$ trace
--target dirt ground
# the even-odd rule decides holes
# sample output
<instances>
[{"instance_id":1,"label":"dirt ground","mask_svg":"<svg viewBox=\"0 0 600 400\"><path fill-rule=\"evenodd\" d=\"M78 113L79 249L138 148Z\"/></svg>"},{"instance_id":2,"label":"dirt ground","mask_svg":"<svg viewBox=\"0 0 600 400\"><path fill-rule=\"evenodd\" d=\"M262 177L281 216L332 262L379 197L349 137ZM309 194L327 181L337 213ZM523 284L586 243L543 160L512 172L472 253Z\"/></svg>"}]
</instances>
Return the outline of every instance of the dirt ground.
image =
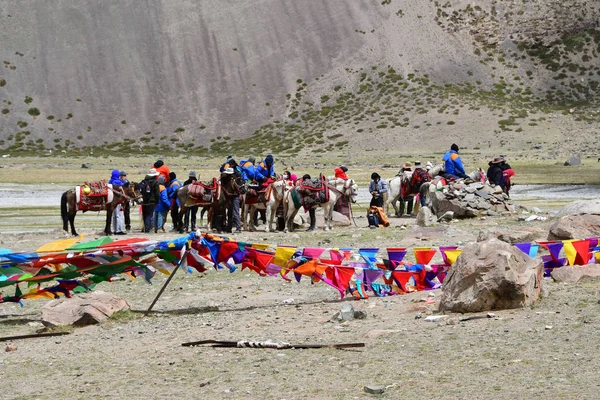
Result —
<instances>
[{"instance_id":1,"label":"dirt ground","mask_svg":"<svg viewBox=\"0 0 600 400\"><path fill-rule=\"evenodd\" d=\"M98 289L123 297L133 309L101 325L73 329L70 335L2 343L2 348L14 342L16 351L0 352L0 370L3 377L2 399L172 398L285 399L421 398L468 399L557 398L596 398L600 392L597 334L600 320L600 283L592 281L566 285L546 280L549 295L531 308L495 311L496 318L460 322L456 313L436 324L417 317L436 312L441 290L365 300L340 300L336 291L325 284L311 285L309 281L287 283L275 277L262 278L249 271L230 272L209 270L206 274L177 274L149 317L142 316L166 279L157 275L151 286L140 280L99 284ZM364 217L356 220L358 227L336 228L331 232L285 234L260 232L240 234L238 240L305 246L346 247L437 246L475 241L480 231L530 229L544 238L551 221L518 222L515 216L460 221L432 228L418 228L412 218L392 218L391 228L368 230ZM243 349L181 347L181 343L206 339L272 341L306 344L366 343L363 349L347 350L325 349L295 350ZM41 328L40 313L45 300L29 300L23 308L13 304L0 304L0 336L32 333ZM50 234L2 234L3 244L14 243L13 250L27 250L64 236L58 229ZM329 320L347 302L367 315L366 319L339 323ZM386 385L384 395L366 394L365 385ZM99 231L81 228L91 241ZM156 234L151 238L170 239L176 234ZM426 304L427 296L433 296L434 304Z\"/></svg>"}]
</instances>

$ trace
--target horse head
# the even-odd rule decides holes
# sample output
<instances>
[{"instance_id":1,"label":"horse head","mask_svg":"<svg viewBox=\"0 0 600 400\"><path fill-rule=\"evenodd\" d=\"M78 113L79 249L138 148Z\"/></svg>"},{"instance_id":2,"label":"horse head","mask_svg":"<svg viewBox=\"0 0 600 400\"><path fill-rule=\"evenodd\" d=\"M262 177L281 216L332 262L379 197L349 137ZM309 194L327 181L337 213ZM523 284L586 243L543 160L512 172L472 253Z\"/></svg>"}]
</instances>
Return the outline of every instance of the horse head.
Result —
<instances>
[{"instance_id":1,"label":"horse head","mask_svg":"<svg viewBox=\"0 0 600 400\"><path fill-rule=\"evenodd\" d=\"M224 191L226 195L230 196L241 195L245 194L247 191L246 183L245 182L241 175L236 173L237 174L222 174L221 179L221 184Z\"/></svg>"},{"instance_id":2,"label":"horse head","mask_svg":"<svg viewBox=\"0 0 600 400\"><path fill-rule=\"evenodd\" d=\"M130 182L122 188L125 194L130 200L134 200L137 204L141 204L142 195L141 191L142 189L140 183Z\"/></svg>"},{"instance_id":3,"label":"horse head","mask_svg":"<svg viewBox=\"0 0 600 400\"><path fill-rule=\"evenodd\" d=\"M333 181L335 188L344 195L352 199L357 196L358 192L358 187L352 178L350 178L345 180L341 179L337 179Z\"/></svg>"}]
</instances>

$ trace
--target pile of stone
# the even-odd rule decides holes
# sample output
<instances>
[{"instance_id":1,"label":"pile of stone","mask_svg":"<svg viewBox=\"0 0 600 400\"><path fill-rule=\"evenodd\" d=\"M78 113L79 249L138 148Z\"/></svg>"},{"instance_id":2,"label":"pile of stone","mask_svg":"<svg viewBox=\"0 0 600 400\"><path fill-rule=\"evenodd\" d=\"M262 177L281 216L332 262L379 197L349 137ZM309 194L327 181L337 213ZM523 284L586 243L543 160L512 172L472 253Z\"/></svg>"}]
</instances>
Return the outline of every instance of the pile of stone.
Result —
<instances>
[{"instance_id":1,"label":"pile of stone","mask_svg":"<svg viewBox=\"0 0 600 400\"><path fill-rule=\"evenodd\" d=\"M515 213L517 210L517 206L513 204L499 186L491 186L485 183L477 182L467 184L462 180L449 183L448 185L439 187L431 184L429 196L431 200L431 205L432 211L438 218L451 210L455 218L469 218L484 215L495 216L507 213Z\"/></svg>"}]
</instances>

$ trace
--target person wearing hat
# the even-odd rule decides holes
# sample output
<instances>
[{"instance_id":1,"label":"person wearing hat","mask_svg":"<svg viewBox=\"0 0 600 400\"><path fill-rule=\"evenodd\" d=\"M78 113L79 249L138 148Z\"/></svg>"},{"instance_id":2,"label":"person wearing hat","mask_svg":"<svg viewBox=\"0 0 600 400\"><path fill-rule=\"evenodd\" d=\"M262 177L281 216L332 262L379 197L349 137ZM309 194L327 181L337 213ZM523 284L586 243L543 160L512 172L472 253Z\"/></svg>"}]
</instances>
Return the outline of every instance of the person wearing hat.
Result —
<instances>
[{"instance_id":1,"label":"person wearing hat","mask_svg":"<svg viewBox=\"0 0 600 400\"><path fill-rule=\"evenodd\" d=\"M124 218L123 209L122 204L118 204L113 211L112 218L112 225L114 234L119 235L125 235ZM111 174L111 177L108 183L112 185L113 191L122 191L122 187L124 184L120 177L120 170L114 169Z\"/></svg>"},{"instance_id":2,"label":"person wearing hat","mask_svg":"<svg viewBox=\"0 0 600 400\"><path fill-rule=\"evenodd\" d=\"M159 174L155 168L151 168L143 181L139 184L142 197L142 216L144 224L143 232L148 233L152 231L154 210L159 200L159 188L157 178Z\"/></svg>"},{"instance_id":3,"label":"person wearing hat","mask_svg":"<svg viewBox=\"0 0 600 400\"><path fill-rule=\"evenodd\" d=\"M348 170L348 168L344 166L341 166L334 169L335 180L336 179L341 179L345 180L349 179L346 173Z\"/></svg>"},{"instance_id":4,"label":"person wearing hat","mask_svg":"<svg viewBox=\"0 0 600 400\"><path fill-rule=\"evenodd\" d=\"M369 191L372 196L370 203L370 207L374 206L379 207L383 207L384 203L384 194L389 192L387 181L382 179L378 173L374 172L371 175L371 181L369 187Z\"/></svg>"},{"instance_id":5,"label":"person wearing hat","mask_svg":"<svg viewBox=\"0 0 600 400\"><path fill-rule=\"evenodd\" d=\"M401 182L399 203L399 216L403 215L406 208L406 213L408 216L412 216L413 207L414 203L414 197L412 192L410 183L412 178L413 172L412 167L412 163L408 162L405 162L402 167L399 173L401 178Z\"/></svg>"},{"instance_id":6,"label":"person wearing hat","mask_svg":"<svg viewBox=\"0 0 600 400\"><path fill-rule=\"evenodd\" d=\"M164 177L165 183L166 184L168 184L170 180L169 179L170 170L164 163L162 159L158 159L153 165L153 166L159 174L159 175Z\"/></svg>"},{"instance_id":7,"label":"person wearing hat","mask_svg":"<svg viewBox=\"0 0 600 400\"><path fill-rule=\"evenodd\" d=\"M188 232L190 225L190 219L191 221L191 230L194 231L196 230L196 225L198 206L192 206L187 208L184 218L184 230ZM188 175L188 179L182 184L185 186L192 184L197 181L197 176L195 171L190 171Z\"/></svg>"},{"instance_id":8,"label":"person wearing hat","mask_svg":"<svg viewBox=\"0 0 600 400\"><path fill-rule=\"evenodd\" d=\"M503 171L500 166L504 161L504 157L496 157L488 163L489 167L486 174L488 179L490 183L501 187L506 192L503 177Z\"/></svg>"},{"instance_id":9,"label":"person wearing hat","mask_svg":"<svg viewBox=\"0 0 600 400\"><path fill-rule=\"evenodd\" d=\"M468 179L469 177L466 173L461 159L459 153L459 148L457 144L452 144L450 150L444 155L442 159L445 164L445 179L453 179L455 180L461 178Z\"/></svg>"},{"instance_id":10,"label":"person wearing hat","mask_svg":"<svg viewBox=\"0 0 600 400\"><path fill-rule=\"evenodd\" d=\"M122 204L125 224L125 230L130 232L131 228L130 209L131 205L131 201L128 201ZM124 187L125 186L129 185L129 182L127 178L127 172L122 170L121 172L120 170L120 180L124 183Z\"/></svg>"}]
</instances>

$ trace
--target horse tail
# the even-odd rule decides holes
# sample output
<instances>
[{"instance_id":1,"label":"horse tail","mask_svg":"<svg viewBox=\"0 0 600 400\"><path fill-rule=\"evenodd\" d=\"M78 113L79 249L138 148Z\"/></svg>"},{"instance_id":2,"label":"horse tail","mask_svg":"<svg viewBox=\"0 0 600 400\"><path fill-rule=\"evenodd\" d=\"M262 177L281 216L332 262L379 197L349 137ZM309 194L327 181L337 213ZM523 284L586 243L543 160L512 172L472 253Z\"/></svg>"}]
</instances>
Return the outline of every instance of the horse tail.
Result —
<instances>
[{"instance_id":1,"label":"horse tail","mask_svg":"<svg viewBox=\"0 0 600 400\"><path fill-rule=\"evenodd\" d=\"M67 192L64 192L61 197L61 218L63 222L67 221L68 217L67 198Z\"/></svg>"}]
</instances>

